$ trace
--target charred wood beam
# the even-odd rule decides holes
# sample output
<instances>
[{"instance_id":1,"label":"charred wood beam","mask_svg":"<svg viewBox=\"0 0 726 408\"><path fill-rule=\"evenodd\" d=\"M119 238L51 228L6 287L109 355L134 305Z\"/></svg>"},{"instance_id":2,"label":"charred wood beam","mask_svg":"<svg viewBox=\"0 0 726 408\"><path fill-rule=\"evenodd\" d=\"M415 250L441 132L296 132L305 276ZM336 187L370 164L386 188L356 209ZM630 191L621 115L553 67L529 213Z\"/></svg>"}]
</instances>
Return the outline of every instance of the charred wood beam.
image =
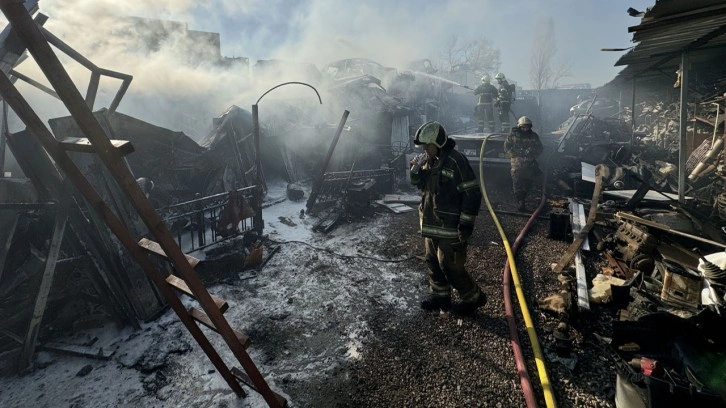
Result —
<instances>
[{"instance_id":1,"label":"charred wood beam","mask_svg":"<svg viewBox=\"0 0 726 408\"><path fill-rule=\"evenodd\" d=\"M0 249L0 281L1 283L8 252L13 241L14 235L17 229L18 222L21 215L17 214L10 229L10 232L6 241L4 245Z\"/></svg>"},{"instance_id":2,"label":"charred wood beam","mask_svg":"<svg viewBox=\"0 0 726 408\"><path fill-rule=\"evenodd\" d=\"M344 127L345 123L350 112L345 110L340 121L337 129L328 151L319 176L314 183L306 205L308 212L312 209L322 186L326 171L334 151Z\"/></svg>"},{"instance_id":3,"label":"charred wood beam","mask_svg":"<svg viewBox=\"0 0 726 408\"><path fill-rule=\"evenodd\" d=\"M98 149L98 155L157 241L176 267L231 350L243 366L262 395L270 406L278 406L272 391L237 338L228 321L224 318L197 274L190 266L162 220L146 197L124 160L114 149L104 130L94 116L63 66L38 28L20 4L5 0L0 2L0 9L26 43L30 52L47 78L57 92L82 131ZM120 219L105 202L64 150L59 147L52 134L5 75L0 75L0 92L9 102L17 114L62 169L148 276L152 280L233 391L241 397L246 394L232 375L219 354L187 311L184 305L165 280L165 274L155 265Z\"/></svg>"},{"instance_id":4,"label":"charred wood beam","mask_svg":"<svg viewBox=\"0 0 726 408\"><path fill-rule=\"evenodd\" d=\"M67 242L79 253L87 253L94 266L95 271L89 271L89 277L94 286L101 296L109 310L113 312L118 320L128 322L133 328L141 328L133 313L134 308L128 297L119 292L133 290L119 278L123 275L114 260L109 257L99 237L99 231L92 228L78 205L70 205L69 211L71 219L70 230L72 237ZM31 180L41 199L45 201L62 199L66 193L62 186L62 178L42 147L27 131L24 131L8 135L8 144L22 170ZM84 202L78 198L77 203Z\"/></svg>"},{"instance_id":5,"label":"charred wood beam","mask_svg":"<svg viewBox=\"0 0 726 408\"><path fill-rule=\"evenodd\" d=\"M52 342L38 346L42 350L56 352L79 357L83 357L101 360L110 360L114 351L105 350L101 347L94 347L75 345L56 343Z\"/></svg>"}]
</instances>

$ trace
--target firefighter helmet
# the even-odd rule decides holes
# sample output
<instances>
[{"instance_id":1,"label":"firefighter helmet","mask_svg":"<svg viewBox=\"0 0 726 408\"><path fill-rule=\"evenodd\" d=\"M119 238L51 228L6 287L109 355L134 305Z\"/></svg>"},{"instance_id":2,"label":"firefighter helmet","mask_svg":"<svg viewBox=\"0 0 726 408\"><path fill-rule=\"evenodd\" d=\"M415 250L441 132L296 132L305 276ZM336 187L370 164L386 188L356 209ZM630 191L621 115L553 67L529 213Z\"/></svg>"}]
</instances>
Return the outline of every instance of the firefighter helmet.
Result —
<instances>
[{"instance_id":1,"label":"firefighter helmet","mask_svg":"<svg viewBox=\"0 0 726 408\"><path fill-rule=\"evenodd\" d=\"M489 75L485 75L481 77L481 82L484 83L488 83L490 82L490 78Z\"/></svg>"},{"instance_id":2,"label":"firefighter helmet","mask_svg":"<svg viewBox=\"0 0 726 408\"><path fill-rule=\"evenodd\" d=\"M504 74L500 72L496 74L495 79L500 80L500 79L502 80L506 79Z\"/></svg>"},{"instance_id":3,"label":"firefighter helmet","mask_svg":"<svg viewBox=\"0 0 726 408\"><path fill-rule=\"evenodd\" d=\"M415 137L414 144L419 145L433 144L440 148L442 148L448 139L444 127L438 122L434 121L430 121L423 124L417 131Z\"/></svg>"},{"instance_id":4,"label":"firefighter helmet","mask_svg":"<svg viewBox=\"0 0 726 408\"><path fill-rule=\"evenodd\" d=\"M532 122L528 117L524 116L523 116L518 119L517 124L519 126L527 125L531 127L532 126Z\"/></svg>"}]
</instances>

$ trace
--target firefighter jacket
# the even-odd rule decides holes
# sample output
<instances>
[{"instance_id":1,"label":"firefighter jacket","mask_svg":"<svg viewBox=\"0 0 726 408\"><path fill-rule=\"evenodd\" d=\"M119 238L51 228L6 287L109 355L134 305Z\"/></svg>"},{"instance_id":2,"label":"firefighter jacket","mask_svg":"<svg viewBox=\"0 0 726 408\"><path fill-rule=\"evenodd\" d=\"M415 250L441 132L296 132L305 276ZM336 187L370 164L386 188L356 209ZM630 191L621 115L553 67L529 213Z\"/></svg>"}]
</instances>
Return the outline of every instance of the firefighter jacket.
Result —
<instances>
[{"instance_id":1,"label":"firefighter jacket","mask_svg":"<svg viewBox=\"0 0 726 408\"><path fill-rule=\"evenodd\" d=\"M478 96L478 105L485 104L492 104L497 97L498 90L492 85L488 83L482 83L474 90L474 94Z\"/></svg>"},{"instance_id":2,"label":"firefighter jacket","mask_svg":"<svg viewBox=\"0 0 726 408\"><path fill-rule=\"evenodd\" d=\"M479 187L479 183L466 157L457 150L454 150L455 141L449 138L440 150L438 159L423 166L418 173L410 173L411 182L422 191L422 198L419 207L419 212L421 233L424 237L440 239L455 239L459 237L458 231L460 226L464 229L472 230L481 205L482 196Z\"/></svg>"},{"instance_id":3,"label":"firefighter jacket","mask_svg":"<svg viewBox=\"0 0 726 408\"><path fill-rule=\"evenodd\" d=\"M499 83L499 87L497 97L497 104L505 103L509 103L511 104L513 100L513 96L510 84L505 80L503 80Z\"/></svg>"},{"instance_id":4,"label":"firefighter jacket","mask_svg":"<svg viewBox=\"0 0 726 408\"><path fill-rule=\"evenodd\" d=\"M522 131L519 127L514 127L504 142L504 151L512 160L512 165L527 163L533 163L543 150L543 146L537 133L530 130L526 132Z\"/></svg>"}]
</instances>

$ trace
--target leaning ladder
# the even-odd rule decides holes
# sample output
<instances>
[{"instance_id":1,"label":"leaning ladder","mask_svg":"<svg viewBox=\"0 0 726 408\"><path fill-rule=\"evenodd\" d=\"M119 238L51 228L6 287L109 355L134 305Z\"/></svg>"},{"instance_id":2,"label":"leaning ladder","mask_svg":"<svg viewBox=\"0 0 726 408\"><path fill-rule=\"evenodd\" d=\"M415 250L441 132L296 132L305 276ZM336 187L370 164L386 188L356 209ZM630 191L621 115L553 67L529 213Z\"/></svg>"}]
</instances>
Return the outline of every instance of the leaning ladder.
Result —
<instances>
[{"instance_id":1,"label":"leaning ladder","mask_svg":"<svg viewBox=\"0 0 726 408\"><path fill-rule=\"evenodd\" d=\"M246 395L240 382L260 393L270 407L285 407L288 403L283 397L272 391L246 351L249 341L247 337L233 330L223 315L227 303L210 295L189 261L169 232L163 221L148 200L125 163L122 154L129 151L123 142L110 140L86 103L22 2L17 0L0 0L0 8L39 66L77 123L87 140L57 141L6 75L0 75L0 93L27 127L70 180L150 278L233 391L240 397ZM156 252L165 254L181 278L160 270L152 260L148 241L142 241L143 247L105 202L71 159L67 151L90 151L98 155L127 197L157 242ZM198 322L218 332L242 366L243 370L228 367L204 334ZM176 289L194 297L202 308L187 309L177 295Z\"/></svg>"}]
</instances>

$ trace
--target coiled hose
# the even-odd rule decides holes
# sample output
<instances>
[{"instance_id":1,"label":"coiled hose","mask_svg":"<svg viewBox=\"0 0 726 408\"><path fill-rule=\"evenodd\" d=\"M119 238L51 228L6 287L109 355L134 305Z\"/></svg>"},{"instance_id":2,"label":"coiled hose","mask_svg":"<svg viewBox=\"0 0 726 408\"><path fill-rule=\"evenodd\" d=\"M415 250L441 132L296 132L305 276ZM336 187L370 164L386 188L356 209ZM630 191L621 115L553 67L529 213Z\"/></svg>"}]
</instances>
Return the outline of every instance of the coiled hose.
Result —
<instances>
[{"instance_id":1,"label":"coiled hose","mask_svg":"<svg viewBox=\"0 0 726 408\"><path fill-rule=\"evenodd\" d=\"M512 249L492 206L487 194L484 181L483 158L486 144L489 138L489 134L482 142L479 159L479 172L480 188L486 205L498 230L507 254L508 259L504 269L503 289L504 293L505 313L509 328L512 347L519 376L526 403L528 408L537 407L536 399L533 392L516 329L516 322L514 318L511 297L510 283L513 282L534 355L537 368L544 395L546 406L553 408L557 406L553 394L539 343L522 289L514 257L514 253L519 247L528 230L534 223L545 204L545 190L546 176L544 177L542 195L540 203L516 239Z\"/></svg>"}]
</instances>

